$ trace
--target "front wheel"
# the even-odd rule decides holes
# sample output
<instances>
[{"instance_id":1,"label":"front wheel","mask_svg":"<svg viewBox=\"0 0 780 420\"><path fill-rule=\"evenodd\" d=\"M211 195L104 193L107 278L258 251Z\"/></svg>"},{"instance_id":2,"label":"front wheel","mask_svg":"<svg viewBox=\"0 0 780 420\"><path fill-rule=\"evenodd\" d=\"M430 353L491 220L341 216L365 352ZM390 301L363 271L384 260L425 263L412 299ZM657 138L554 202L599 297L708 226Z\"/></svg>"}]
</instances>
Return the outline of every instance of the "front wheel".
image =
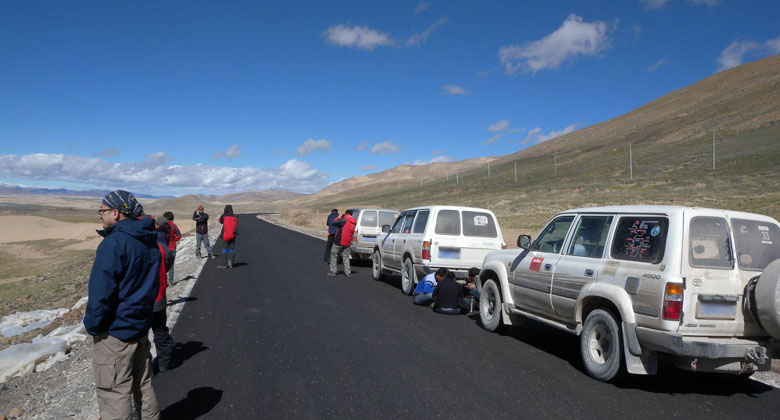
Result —
<instances>
[{"instance_id":1,"label":"front wheel","mask_svg":"<svg viewBox=\"0 0 780 420\"><path fill-rule=\"evenodd\" d=\"M377 281L383 279L383 273L381 255L379 250L375 250L372 255L372 278Z\"/></svg>"},{"instance_id":2,"label":"front wheel","mask_svg":"<svg viewBox=\"0 0 780 420\"><path fill-rule=\"evenodd\" d=\"M617 375L621 365L622 349L619 326L611 312L603 309L596 309L587 316L580 338L581 350L581 355L586 372L595 379L604 382L610 381Z\"/></svg>"},{"instance_id":3,"label":"front wheel","mask_svg":"<svg viewBox=\"0 0 780 420\"><path fill-rule=\"evenodd\" d=\"M402 292L406 295L411 295L417 282L417 276L416 271L412 262L411 258L407 258L404 263L402 274L402 282L401 280Z\"/></svg>"},{"instance_id":4,"label":"front wheel","mask_svg":"<svg viewBox=\"0 0 780 420\"><path fill-rule=\"evenodd\" d=\"M479 304L479 309L480 321L482 325L487 331L496 332L500 330L503 326L502 317L502 298L498 286L495 280L491 279L486 281L482 287Z\"/></svg>"}]
</instances>

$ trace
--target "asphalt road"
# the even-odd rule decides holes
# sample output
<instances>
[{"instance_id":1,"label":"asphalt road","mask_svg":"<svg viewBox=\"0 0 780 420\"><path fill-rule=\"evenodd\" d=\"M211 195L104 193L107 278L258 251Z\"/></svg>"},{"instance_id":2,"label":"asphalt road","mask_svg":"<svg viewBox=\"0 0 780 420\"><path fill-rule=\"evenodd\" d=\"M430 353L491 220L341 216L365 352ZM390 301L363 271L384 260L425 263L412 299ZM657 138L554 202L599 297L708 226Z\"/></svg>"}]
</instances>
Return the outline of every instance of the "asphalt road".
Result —
<instances>
[{"instance_id":1,"label":"asphalt road","mask_svg":"<svg viewBox=\"0 0 780 420\"><path fill-rule=\"evenodd\" d=\"M325 242L262 221L251 215L241 215L236 246L238 266L232 270L217 269L222 260L208 260L173 332L180 366L156 376L153 383L165 419L368 419L629 418L734 418L755 419L780 418L780 391L749 379L724 378L688 373L663 364L658 376L629 376L613 384L600 383L584 374L575 336L529 321L500 335L483 331L475 315L446 316L412 304L411 298L401 294L397 276L379 282L372 280L370 265L355 267L352 278L326 276L327 266L321 262Z\"/></svg>"}]
</instances>

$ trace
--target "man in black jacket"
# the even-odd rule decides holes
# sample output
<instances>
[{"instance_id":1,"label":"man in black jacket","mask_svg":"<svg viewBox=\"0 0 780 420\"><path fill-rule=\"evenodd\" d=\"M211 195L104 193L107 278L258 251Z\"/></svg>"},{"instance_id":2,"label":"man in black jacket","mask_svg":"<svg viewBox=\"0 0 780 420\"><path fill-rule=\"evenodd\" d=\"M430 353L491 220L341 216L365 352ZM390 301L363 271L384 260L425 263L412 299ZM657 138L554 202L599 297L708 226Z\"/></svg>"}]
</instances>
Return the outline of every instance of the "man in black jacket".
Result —
<instances>
[{"instance_id":1,"label":"man in black jacket","mask_svg":"<svg viewBox=\"0 0 780 420\"><path fill-rule=\"evenodd\" d=\"M433 292L434 310L439 313L446 314L460 314L461 310L461 303L465 295L463 286L456 282L454 273L449 272L447 276L439 282Z\"/></svg>"},{"instance_id":2,"label":"man in black jacket","mask_svg":"<svg viewBox=\"0 0 780 420\"><path fill-rule=\"evenodd\" d=\"M214 257L209 239L208 230L208 223L209 215L204 212L204 208L201 204L193 214L193 220L196 221L196 251L195 253L197 258L201 258L201 242L204 242L206 250L208 253L208 257L213 259Z\"/></svg>"}]
</instances>

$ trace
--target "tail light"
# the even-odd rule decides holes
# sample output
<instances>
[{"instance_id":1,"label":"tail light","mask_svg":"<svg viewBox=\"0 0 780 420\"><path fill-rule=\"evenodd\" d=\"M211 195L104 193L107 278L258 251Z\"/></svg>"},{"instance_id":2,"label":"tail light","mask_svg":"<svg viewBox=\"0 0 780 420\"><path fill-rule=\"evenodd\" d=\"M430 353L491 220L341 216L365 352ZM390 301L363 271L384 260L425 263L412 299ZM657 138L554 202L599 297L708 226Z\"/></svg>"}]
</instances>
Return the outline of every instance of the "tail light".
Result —
<instances>
[{"instance_id":1,"label":"tail light","mask_svg":"<svg viewBox=\"0 0 780 420\"><path fill-rule=\"evenodd\" d=\"M679 283L667 283L665 289L663 307L663 320L679 320L681 316L683 299L683 285Z\"/></svg>"},{"instance_id":2,"label":"tail light","mask_svg":"<svg viewBox=\"0 0 780 420\"><path fill-rule=\"evenodd\" d=\"M503 242L501 244L501 249L507 249L507 244Z\"/></svg>"},{"instance_id":3,"label":"tail light","mask_svg":"<svg viewBox=\"0 0 780 420\"><path fill-rule=\"evenodd\" d=\"M431 258L431 242L429 241L424 241L422 247L422 251L421 258L425 260L430 260Z\"/></svg>"},{"instance_id":4,"label":"tail light","mask_svg":"<svg viewBox=\"0 0 780 420\"><path fill-rule=\"evenodd\" d=\"M357 243L358 233L359 233L358 230L355 230L353 235L352 238L351 242L352 244L356 244Z\"/></svg>"}]
</instances>

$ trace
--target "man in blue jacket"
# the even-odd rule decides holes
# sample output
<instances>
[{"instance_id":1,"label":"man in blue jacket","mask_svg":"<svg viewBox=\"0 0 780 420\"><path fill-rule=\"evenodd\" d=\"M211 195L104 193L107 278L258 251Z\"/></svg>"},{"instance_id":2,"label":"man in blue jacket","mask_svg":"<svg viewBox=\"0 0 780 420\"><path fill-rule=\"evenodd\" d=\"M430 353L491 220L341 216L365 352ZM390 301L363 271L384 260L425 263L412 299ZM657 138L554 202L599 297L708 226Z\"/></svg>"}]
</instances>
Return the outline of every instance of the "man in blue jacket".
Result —
<instances>
[{"instance_id":1,"label":"man in blue jacket","mask_svg":"<svg viewBox=\"0 0 780 420\"><path fill-rule=\"evenodd\" d=\"M105 196L98 211L104 230L97 231L104 238L98 247L89 280L89 296L84 321L85 330L94 338L93 364L97 398L101 419L130 419L132 403L141 413L143 419L159 419L159 409L151 382L151 360L148 336L152 318L154 302L159 288L159 271L162 258L157 246L153 219L143 216L143 209L132 194L126 191L116 190Z\"/></svg>"},{"instance_id":2,"label":"man in blue jacket","mask_svg":"<svg viewBox=\"0 0 780 420\"><path fill-rule=\"evenodd\" d=\"M337 209L332 209L330 214L327 219L328 233L327 241L326 246L324 258L324 263L329 263L331 251L335 236L338 231L338 227L334 226L331 224L335 219L339 217L339 213Z\"/></svg>"}]
</instances>

